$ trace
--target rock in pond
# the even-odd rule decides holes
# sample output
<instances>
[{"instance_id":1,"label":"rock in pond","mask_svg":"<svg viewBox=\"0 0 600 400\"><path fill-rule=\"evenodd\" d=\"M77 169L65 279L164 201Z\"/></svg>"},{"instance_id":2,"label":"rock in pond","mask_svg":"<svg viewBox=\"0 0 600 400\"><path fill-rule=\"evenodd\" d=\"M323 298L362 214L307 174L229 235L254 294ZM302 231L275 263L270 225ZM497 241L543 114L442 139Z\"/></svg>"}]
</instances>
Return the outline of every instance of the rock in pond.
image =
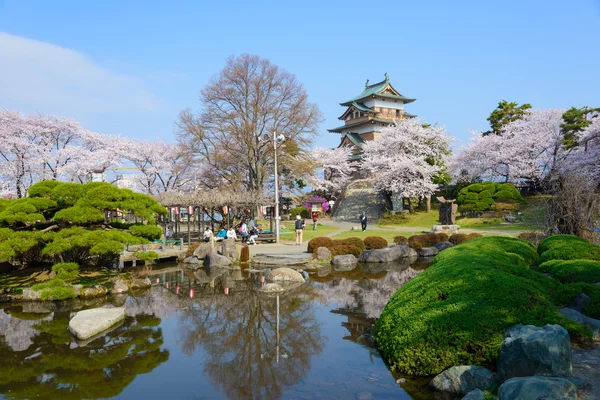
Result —
<instances>
[{"instance_id":1,"label":"rock in pond","mask_svg":"<svg viewBox=\"0 0 600 400\"><path fill-rule=\"evenodd\" d=\"M320 260L328 259L332 257L332 254L330 250L326 247L325 247L322 246L317 249L317 259Z\"/></svg>"},{"instance_id":2,"label":"rock in pond","mask_svg":"<svg viewBox=\"0 0 600 400\"><path fill-rule=\"evenodd\" d=\"M270 293L276 293L283 292L284 290L279 284L275 283L267 283L259 289L261 292Z\"/></svg>"},{"instance_id":3,"label":"rock in pond","mask_svg":"<svg viewBox=\"0 0 600 400\"><path fill-rule=\"evenodd\" d=\"M125 318L125 308L95 308L97 309L86 310L76 313L69 323L69 331L75 335L79 340L84 340L94 336L108 329Z\"/></svg>"},{"instance_id":4,"label":"rock in pond","mask_svg":"<svg viewBox=\"0 0 600 400\"><path fill-rule=\"evenodd\" d=\"M442 242L435 244L435 246L440 252L446 249L453 247L454 245L453 243L445 241L446 242Z\"/></svg>"},{"instance_id":5,"label":"rock in pond","mask_svg":"<svg viewBox=\"0 0 600 400\"><path fill-rule=\"evenodd\" d=\"M465 394L477 389L485 389L489 387L497 385L499 383L496 375L485 368L476 366L454 366L437 375L431 382L431 386L437 390L447 392L459 394Z\"/></svg>"},{"instance_id":6,"label":"rock in pond","mask_svg":"<svg viewBox=\"0 0 600 400\"><path fill-rule=\"evenodd\" d=\"M331 263L335 271L349 271L355 268L358 262L355 256L351 254L345 255L338 255L332 258Z\"/></svg>"},{"instance_id":7,"label":"rock in pond","mask_svg":"<svg viewBox=\"0 0 600 400\"><path fill-rule=\"evenodd\" d=\"M600 340L600 320L592 318L586 316L574 309L570 308L562 308L557 310L565 317L581 324L588 327L592 330L594 340Z\"/></svg>"},{"instance_id":8,"label":"rock in pond","mask_svg":"<svg viewBox=\"0 0 600 400\"><path fill-rule=\"evenodd\" d=\"M125 281L121 278L116 278L111 280L111 283L112 287L110 291L111 294L116 294L125 293L129 291L129 288Z\"/></svg>"},{"instance_id":9,"label":"rock in pond","mask_svg":"<svg viewBox=\"0 0 600 400\"><path fill-rule=\"evenodd\" d=\"M197 257L193 255L185 258L184 258L182 262L185 264L191 264L200 265L201 260Z\"/></svg>"},{"instance_id":10,"label":"rock in pond","mask_svg":"<svg viewBox=\"0 0 600 400\"><path fill-rule=\"evenodd\" d=\"M202 243L194 250L193 255L194 256L199 259L204 259L208 254L216 252L215 251L213 247L212 247L210 243Z\"/></svg>"},{"instance_id":11,"label":"rock in pond","mask_svg":"<svg viewBox=\"0 0 600 400\"><path fill-rule=\"evenodd\" d=\"M550 377L533 376L529 377L513 378L508 380L501 385L498 391L498 400L567 400L571 399L575 400L577 397L577 388L573 383L566 379L562 378Z\"/></svg>"},{"instance_id":12,"label":"rock in pond","mask_svg":"<svg viewBox=\"0 0 600 400\"><path fill-rule=\"evenodd\" d=\"M437 247L433 246L429 247L425 247L420 249L419 252L419 256L424 257L432 257L438 254L439 253L439 249Z\"/></svg>"},{"instance_id":13,"label":"rock in pond","mask_svg":"<svg viewBox=\"0 0 600 400\"><path fill-rule=\"evenodd\" d=\"M502 381L515 377L540 376L568 377L572 376L571 354L571 342L567 331L559 325L546 325L540 328L535 326L518 324L510 328L505 332L498 359L497 366L498 375Z\"/></svg>"},{"instance_id":14,"label":"rock in pond","mask_svg":"<svg viewBox=\"0 0 600 400\"><path fill-rule=\"evenodd\" d=\"M213 268L223 267L231 265L232 261L227 257L216 253L209 253L204 259L204 267L208 267Z\"/></svg>"},{"instance_id":15,"label":"rock in pond","mask_svg":"<svg viewBox=\"0 0 600 400\"><path fill-rule=\"evenodd\" d=\"M402 245L398 245L382 249L368 250L363 251L358 260L359 262L364 263L374 263L389 262L396 261L409 255L409 247Z\"/></svg>"},{"instance_id":16,"label":"rock in pond","mask_svg":"<svg viewBox=\"0 0 600 400\"><path fill-rule=\"evenodd\" d=\"M152 283L148 277L142 279L141 278L137 278L133 279L132 280L129 285L130 289L132 290L143 289L151 287Z\"/></svg>"},{"instance_id":17,"label":"rock in pond","mask_svg":"<svg viewBox=\"0 0 600 400\"><path fill-rule=\"evenodd\" d=\"M36 301L40 300L41 292L42 291L36 291L30 288L25 288L27 289L23 289L22 296L22 300L25 301Z\"/></svg>"},{"instance_id":18,"label":"rock in pond","mask_svg":"<svg viewBox=\"0 0 600 400\"><path fill-rule=\"evenodd\" d=\"M285 267L281 267L283 268L278 268L273 270L269 273L266 276L267 281L272 282L295 283L304 283L305 281L302 275L297 271L293 269Z\"/></svg>"},{"instance_id":19,"label":"rock in pond","mask_svg":"<svg viewBox=\"0 0 600 400\"><path fill-rule=\"evenodd\" d=\"M93 285L95 286L87 287L83 288L79 293L79 297L83 299L88 298L98 297L106 295L108 291L107 288L101 285Z\"/></svg>"},{"instance_id":20,"label":"rock in pond","mask_svg":"<svg viewBox=\"0 0 600 400\"><path fill-rule=\"evenodd\" d=\"M258 266L285 266L302 265L312 260L312 253L294 254L261 254L263 253L254 255L251 261L253 265Z\"/></svg>"},{"instance_id":21,"label":"rock in pond","mask_svg":"<svg viewBox=\"0 0 600 400\"><path fill-rule=\"evenodd\" d=\"M483 391L479 389L476 389L466 394L462 399L463 400L485 400L485 396Z\"/></svg>"}]
</instances>

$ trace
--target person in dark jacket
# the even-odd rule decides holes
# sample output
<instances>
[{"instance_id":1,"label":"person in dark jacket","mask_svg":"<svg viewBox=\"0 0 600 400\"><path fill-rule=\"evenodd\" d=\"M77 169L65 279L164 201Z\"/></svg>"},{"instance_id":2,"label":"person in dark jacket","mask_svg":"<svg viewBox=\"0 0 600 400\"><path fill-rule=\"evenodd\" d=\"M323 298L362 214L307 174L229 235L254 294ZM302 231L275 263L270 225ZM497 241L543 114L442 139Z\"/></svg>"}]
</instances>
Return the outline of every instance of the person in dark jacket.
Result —
<instances>
[{"instance_id":1,"label":"person in dark jacket","mask_svg":"<svg viewBox=\"0 0 600 400\"><path fill-rule=\"evenodd\" d=\"M360 220L362 231L365 231L367 226L368 219L366 214L365 211L363 211L359 218Z\"/></svg>"},{"instance_id":2,"label":"person in dark jacket","mask_svg":"<svg viewBox=\"0 0 600 400\"><path fill-rule=\"evenodd\" d=\"M302 243L303 231L305 224L304 220L303 219L302 220L300 215L297 215L295 223L296 239L296 245L301 245Z\"/></svg>"}]
</instances>

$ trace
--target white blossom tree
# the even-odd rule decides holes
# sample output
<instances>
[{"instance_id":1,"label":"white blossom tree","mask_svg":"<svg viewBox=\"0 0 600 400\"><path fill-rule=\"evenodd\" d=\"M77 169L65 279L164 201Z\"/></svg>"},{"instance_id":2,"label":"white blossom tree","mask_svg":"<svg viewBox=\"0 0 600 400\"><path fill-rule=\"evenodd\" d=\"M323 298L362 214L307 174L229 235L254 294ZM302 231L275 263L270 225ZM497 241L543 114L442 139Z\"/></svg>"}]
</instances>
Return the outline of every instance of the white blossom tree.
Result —
<instances>
[{"instance_id":1,"label":"white blossom tree","mask_svg":"<svg viewBox=\"0 0 600 400\"><path fill-rule=\"evenodd\" d=\"M509 123L503 127L499 135L482 136L479 132L474 132L469 145L452 158L449 167L451 174L458 180L464 179L468 181L480 178L486 180L498 180L515 183L521 180L541 180L554 172L568 161L569 152L564 150L562 144L561 124L564 110L552 109L543 110L536 109L526 113L521 119Z\"/></svg>"},{"instance_id":2,"label":"white blossom tree","mask_svg":"<svg viewBox=\"0 0 600 400\"><path fill-rule=\"evenodd\" d=\"M382 129L380 139L368 142L363 146L364 154L361 166L370 173L376 188L392 192L400 192L403 197L412 198L424 197L429 199L432 194L437 190L437 184L433 182L437 175L443 172L443 166L448 156L450 143L453 139L445 133L445 127L424 126L418 119L400 120L393 126Z\"/></svg>"},{"instance_id":3,"label":"white blossom tree","mask_svg":"<svg viewBox=\"0 0 600 400\"><path fill-rule=\"evenodd\" d=\"M312 151L311 154L315 168L322 170L322 175L319 173L310 177L308 182L314 191L322 191L334 198L342 191L350 179L353 169L349 159L352 152L350 147L339 147L334 149L317 148Z\"/></svg>"}]
</instances>

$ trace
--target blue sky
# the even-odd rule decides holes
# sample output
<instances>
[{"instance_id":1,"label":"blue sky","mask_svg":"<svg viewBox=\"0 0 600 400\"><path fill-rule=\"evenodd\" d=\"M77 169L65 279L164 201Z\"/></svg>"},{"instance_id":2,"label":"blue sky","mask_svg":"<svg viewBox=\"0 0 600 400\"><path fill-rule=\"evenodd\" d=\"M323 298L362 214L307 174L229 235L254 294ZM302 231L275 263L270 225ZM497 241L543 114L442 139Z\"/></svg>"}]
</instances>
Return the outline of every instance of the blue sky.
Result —
<instances>
[{"instance_id":1,"label":"blue sky","mask_svg":"<svg viewBox=\"0 0 600 400\"><path fill-rule=\"evenodd\" d=\"M337 119L344 110L338 103L361 92L366 79L376 83L387 72L394 87L404 95L418 99L406 108L426 121L443 125L463 144L469 138L469 129L487 130L487 117L500 99L528 103L540 108L600 105L600 82L597 77L600 54L595 47L600 37L600 4L599 0L457 1L318 1L291 2L281 1L112 1L90 2L86 1L0 0L0 109L19 110L25 113L43 112L76 118L89 130L150 139L173 140L173 122L182 108L198 109L198 91L223 68L226 56L247 53L257 54L295 74L326 117L316 144L329 147L337 146L339 137L326 131L340 124Z\"/></svg>"}]
</instances>

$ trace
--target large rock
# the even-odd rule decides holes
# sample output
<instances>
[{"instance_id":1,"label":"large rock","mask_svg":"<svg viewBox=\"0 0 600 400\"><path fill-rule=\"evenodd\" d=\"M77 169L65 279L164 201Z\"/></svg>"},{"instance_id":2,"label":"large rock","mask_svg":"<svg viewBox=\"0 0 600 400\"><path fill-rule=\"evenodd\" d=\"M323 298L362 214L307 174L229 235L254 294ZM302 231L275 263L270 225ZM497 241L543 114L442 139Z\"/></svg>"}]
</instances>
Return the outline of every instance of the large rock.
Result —
<instances>
[{"instance_id":1,"label":"large rock","mask_svg":"<svg viewBox=\"0 0 600 400\"><path fill-rule=\"evenodd\" d=\"M193 255L194 256L199 259L203 259L209 254L214 252L214 248L212 247L210 243L202 243L194 250Z\"/></svg>"},{"instance_id":2,"label":"large rock","mask_svg":"<svg viewBox=\"0 0 600 400\"><path fill-rule=\"evenodd\" d=\"M368 250L363 251L358 260L360 262L369 263L374 262L372 263L392 262L409 256L409 247L404 245L397 245L382 249Z\"/></svg>"},{"instance_id":3,"label":"large rock","mask_svg":"<svg viewBox=\"0 0 600 400\"><path fill-rule=\"evenodd\" d=\"M220 242L221 248L221 254L226 257L232 261L236 261L237 259L237 251L235 241L234 239L226 239Z\"/></svg>"},{"instance_id":4,"label":"large rock","mask_svg":"<svg viewBox=\"0 0 600 400\"><path fill-rule=\"evenodd\" d=\"M579 313L583 313L585 312L585 308L590 304L591 300L591 299L588 295L584 293L580 293L573 301L568 307L573 309L579 312Z\"/></svg>"},{"instance_id":5,"label":"large rock","mask_svg":"<svg viewBox=\"0 0 600 400\"><path fill-rule=\"evenodd\" d=\"M123 279L119 277L118 277L111 280L111 284L112 286L110 292L112 294L116 294L125 293L129 291L129 287Z\"/></svg>"},{"instance_id":6,"label":"large rock","mask_svg":"<svg viewBox=\"0 0 600 400\"><path fill-rule=\"evenodd\" d=\"M505 333L498 359L497 366L498 375L502 381L512 378L539 375L544 376L567 377L572 376L571 353L571 345L569 336L567 331L559 325L546 325L540 328L530 325L523 325L519 324L508 329Z\"/></svg>"},{"instance_id":7,"label":"large rock","mask_svg":"<svg viewBox=\"0 0 600 400\"><path fill-rule=\"evenodd\" d=\"M279 284L275 283L267 283L259 289L261 292L270 293L276 293L283 292L284 290Z\"/></svg>"},{"instance_id":8,"label":"large rock","mask_svg":"<svg viewBox=\"0 0 600 400\"><path fill-rule=\"evenodd\" d=\"M355 268L358 262L355 256L351 254L345 255L338 255L332 258L331 263L335 271L349 271Z\"/></svg>"},{"instance_id":9,"label":"large rock","mask_svg":"<svg viewBox=\"0 0 600 400\"><path fill-rule=\"evenodd\" d=\"M279 283L283 282L284 283L304 283L305 281L302 275L297 271L293 269L285 267L281 267L283 268L278 268L271 271L270 273L266 274L267 281Z\"/></svg>"},{"instance_id":10,"label":"large rock","mask_svg":"<svg viewBox=\"0 0 600 400\"><path fill-rule=\"evenodd\" d=\"M444 242L442 242L435 244L435 246L440 252L446 249L453 247L454 245L453 243L446 241Z\"/></svg>"},{"instance_id":11,"label":"large rock","mask_svg":"<svg viewBox=\"0 0 600 400\"><path fill-rule=\"evenodd\" d=\"M332 257L332 253L331 252L327 247L322 247L322 246L317 249L317 259L320 260L330 259Z\"/></svg>"},{"instance_id":12,"label":"large rock","mask_svg":"<svg viewBox=\"0 0 600 400\"><path fill-rule=\"evenodd\" d=\"M185 264L187 264L200 265L201 261L199 258L193 255L185 258L184 258L182 262Z\"/></svg>"},{"instance_id":13,"label":"large rock","mask_svg":"<svg viewBox=\"0 0 600 400\"><path fill-rule=\"evenodd\" d=\"M439 249L437 247L433 246L429 247L425 247L420 249L419 252L419 256L424 257L433 257L439 253Z\"/></svg>"},{"instance_id":14,"label":"large rock","mask_svg":"<svg viewBox=\"0 0 600 400\"><path fill-rule=\"evenodd\" d=\"M508 380L501 385L498 391L498 400L563 400L576 399L577 390L575 385L567 379L562 378L533 376L529 377L513 378Z\"/></svg>"},{"instance_id":15,"label":"large rock","mask_svg":"<svg viewBox=\"0 0 600 400\"><path fill-rule=\"evenodd\" d=\"M83 340L87 339L108 329L125 318L125 308L95 308L97 309L86 310L78 312L69 322L69 331L75 335L78 339Z\"/></svg>"},{"instance_id":16,"label":"large rock","mask_svg":"<svg viewBox=\"0 0 600 400\"><path fill-rule=\"evenodd\" d=\"M436 390L459 394L465 394L476 389L485 389L498 384L498 380L496 375L485 368L476 366L456 366L448 369L439 374L432 380L431 384Z\"/></svg>"},{"instance_id":17,"label":"large rock","mask_svg":"<svg viewBox=\"0 0 600 400\"><path fill-rule=\"evenodd\" d=\"M27 289L23 289L22 296L22 300L27 301L36 301L40 300L41 292L42 291L36 291L30 288L25 288Z\"/></svg>"},{"instance_id":18,"label":"large rock","mask_svg":"<svg viewBox=\"0 0 600 400\"><path fill-rule=\"evenodd\" d=\"M475 389L467 394L461 399L464 400L485 400L485 396L483 391L479 389Z\"/></svg>"},{"instance_id":19,"label":"large rock","mask_svg":"<svg viewBox=\"0 0 600 400\"><path fill-rule=\"evenodd\" d=\"M144 278L133 278L129 284L130 289L132 290L143 289L151 287L152 283L148 277Z\"/></svg>"},{"instance_id":20,"label":"large rock","mask_svg":"<svg viewBox=\"0 0 600 400\"><path fill-rule=\"evenodd\" d=\"M592 330L594 340L600 340L600 320L594 319L586 316L574 309L570 308L562 308L557 310L565 317L581 324L588 327Z\"/></svg>"},{"instance_id":21,"label":"large rock","mask_svg":"<svg viewBox=\"0 0 600 400\"><path fill-rule=\"evenodd\" d=\"M106 295L108 291L107 288L101 285L95 285L91 287L86 287L82 289L79 293L79 297L85 299L85 298L89 298L98 297Z\"/></svg>"},{"instance_id":22,"label":"large rock","mask_svg":"<svg viewBox=\"0 0 600 400\"><path fill-rule=\"evenodd\" d=\"M204 259L204 267L214 268L223 267L231 265L232 261L228 257L214 253L209 253Z\"/></svg>"},{"instance_id":23,"label":"large rock","mask_svg":"<svg viewBox=\"0 0 600 400\"><path fill-rule=\"evenodd\" d=\"M312 253L292 254L264 254L260 253L262 254L257 254L252 257L252 265L257 266L265 267L269 266L271 267L284 266L296 266L303 265L311 261L313 256Z\"/></svg>"}]
</instances>

